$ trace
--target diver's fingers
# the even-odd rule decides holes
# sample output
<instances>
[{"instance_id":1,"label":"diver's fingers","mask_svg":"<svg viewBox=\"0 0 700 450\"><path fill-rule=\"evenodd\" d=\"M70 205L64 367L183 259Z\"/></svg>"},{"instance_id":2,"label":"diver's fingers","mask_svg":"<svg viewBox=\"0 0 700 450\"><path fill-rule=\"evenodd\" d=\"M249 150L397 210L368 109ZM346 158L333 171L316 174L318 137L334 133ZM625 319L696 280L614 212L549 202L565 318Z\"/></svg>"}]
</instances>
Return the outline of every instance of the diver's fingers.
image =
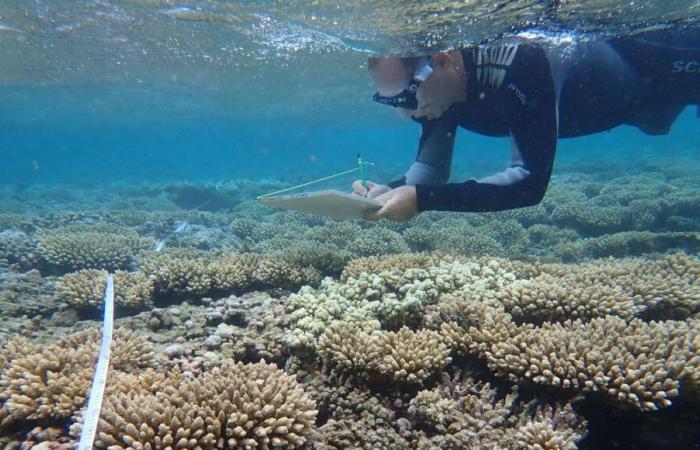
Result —
<instances>
[{"instance_id":1,"label":"diver's fingers","mask_svg":"<svg viewBox=\"0 0 700 450\"><path fill-rule=\"evenodd\" d=\"M369 192L368 191L367 197L371 199L375 199L380 196L390 191L391 189L389 186L385 185L380 185L376 184L374 185L373 185Z\"/></svg>"},{"instance_id":2,"label":"diver's fingers","mask_svg":"<svg viewBox=\"0 0 700 450\"><path fill-rule=\"evenodd\" d=\"M365 196L367 196L368 192L367 188L365 188L360 180L357 180L352 183L353 192L358 195Z\"/></svg>"},{"instance_id":3,"label":"diver's fingers","mask_svg":"<svg viewBox=\"0 0 700 450\"><path fill-rule=\"evenodd\" d=\"M384 218L385 212L386 207L383 207L378 210L370 210L364 211L363 215L366 220L368 220L375 221Z\"/></svg>"}]
</instances>

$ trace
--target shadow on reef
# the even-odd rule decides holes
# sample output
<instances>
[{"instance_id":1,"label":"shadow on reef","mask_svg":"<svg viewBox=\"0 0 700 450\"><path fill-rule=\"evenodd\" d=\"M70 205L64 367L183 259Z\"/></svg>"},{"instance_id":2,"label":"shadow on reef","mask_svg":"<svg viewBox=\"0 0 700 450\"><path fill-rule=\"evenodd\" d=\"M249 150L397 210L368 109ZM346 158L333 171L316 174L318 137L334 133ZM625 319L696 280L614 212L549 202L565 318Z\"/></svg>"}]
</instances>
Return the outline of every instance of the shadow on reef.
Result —
<instances>
[{"instance_id":1,"label":"shadow on reef","mask_svg":"<svg viewBox=\"0 0 700 450\"><path fill-rule=\"evenodd\" d=\"M173 203L179 207L186 210L196 210L213 212L231 209L241 202L238 193L234 191L224 189L220 189L215 186L208 185L182 184L168 185L165 189Z\"/></svg>"},{"instance_id":2,"label":"shadow on reef","mask_svg":"<svg viewBox=\"0 0 700 450\"><path fill-rule=\"evenodd\" d=\"M700 449L700 412L697 405L681 400L675 400L673 406L654 412L622 411L607 407L598 401L593 399L581 401L575 408L577 412L585 417L588 422L588 435L578 443L578 450L680 450Z\"/></svg>"}]
</instances>

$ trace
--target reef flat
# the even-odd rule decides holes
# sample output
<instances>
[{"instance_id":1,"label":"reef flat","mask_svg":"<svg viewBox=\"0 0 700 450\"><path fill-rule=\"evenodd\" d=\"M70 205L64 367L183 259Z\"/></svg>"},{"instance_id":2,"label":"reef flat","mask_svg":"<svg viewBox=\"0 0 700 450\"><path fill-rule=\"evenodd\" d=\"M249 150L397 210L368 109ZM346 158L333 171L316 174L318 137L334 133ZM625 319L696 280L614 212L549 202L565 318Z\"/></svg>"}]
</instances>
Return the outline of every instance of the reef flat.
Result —
<instances>
[{"instance_id":1,"label":"reef flat","mask_svg":"<svg viewBox=\"0 0 700 450\"><path fill-rule=\"evenodd\" d=\"M591 175L569 170L555 179L540 206L490 214L425 213L406 223L340 221L269 209L255 202L255 196L284 186L278 180L129 185L83 188L60 186L8 186L0 188L0 420L0 443L6 448L72 448L80 431L99 343L103 288L108 273L114 273L117 320L112 361L95 447L112 448L516 449L690 448L700 442L700 257L700 177L683 165L659 165L635 172Z\"/></svg>"}]
</instances>

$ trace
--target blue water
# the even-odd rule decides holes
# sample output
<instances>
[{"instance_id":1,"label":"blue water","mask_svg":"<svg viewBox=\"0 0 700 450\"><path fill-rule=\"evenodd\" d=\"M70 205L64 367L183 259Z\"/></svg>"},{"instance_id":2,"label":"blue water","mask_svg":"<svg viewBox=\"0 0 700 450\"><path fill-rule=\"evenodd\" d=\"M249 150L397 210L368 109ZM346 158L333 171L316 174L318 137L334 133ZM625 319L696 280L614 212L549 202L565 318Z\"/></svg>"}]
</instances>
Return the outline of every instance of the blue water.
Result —
<instances>
[{"instance_id":1,"label":"blue water","mask_svg":"<svg viewBox=\"0 0 700 450\"><path fill-rule=\"evenodd\" d=\"M420 126L412 122L406 122L368 101L355 124L349 115L337 112L337 117L290 117L248 119L212 118L194 116L190 119L171 120L167 117L135 122L128 115L97 118L87 118L79 115L24 122L13 121L9 111L4 111L0 127L0 147L3 159L0 169L0 183L16 184L39 183L43 184L62 183L84 185L114 182L153 182L178 180L225 181L237 178L278 178L292 182L308 180L353 167L358 151L365 159L375 162L374 174L379 177L395 177L410 164L415 155ZM700 156L700 124L693 108L688 108L675 124L668 136L650 137L631 127L623 126L610 131L576 139L559 140L556 168L579 161L633 164L642 153L647 157L657 151L661 156L684 151ZM459 129L454 161L453 180L463 176L481 176L502 168L508 163L509 151L507 139L485 137ZM26 104L23 111L15 111L19 116L32 113L31 104Z\"/></svg>"}]
</instances>

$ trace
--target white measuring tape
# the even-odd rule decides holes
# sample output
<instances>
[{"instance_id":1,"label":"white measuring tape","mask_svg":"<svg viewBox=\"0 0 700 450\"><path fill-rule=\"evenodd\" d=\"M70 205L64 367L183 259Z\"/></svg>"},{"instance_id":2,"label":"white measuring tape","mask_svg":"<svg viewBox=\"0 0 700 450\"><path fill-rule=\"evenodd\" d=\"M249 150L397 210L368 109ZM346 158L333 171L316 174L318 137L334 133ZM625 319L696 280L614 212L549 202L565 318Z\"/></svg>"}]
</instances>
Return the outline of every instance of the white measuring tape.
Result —
<instances>
[{"instance_id":1,"label":"white measuring tape","mask_svg":"<svg viewBox=\"0 0 700 450\"><path fill-rule=\"evenodd\" d=\"M114 295L113 275L108 273L104 297L104 314L102 340L100 351L95 371L91 390L87 408L83 417L83 425L80 440L78 447L79 450L92 450L99 419L108 371L113 330L113 317Z\"/></svg>"}]
</instances>

